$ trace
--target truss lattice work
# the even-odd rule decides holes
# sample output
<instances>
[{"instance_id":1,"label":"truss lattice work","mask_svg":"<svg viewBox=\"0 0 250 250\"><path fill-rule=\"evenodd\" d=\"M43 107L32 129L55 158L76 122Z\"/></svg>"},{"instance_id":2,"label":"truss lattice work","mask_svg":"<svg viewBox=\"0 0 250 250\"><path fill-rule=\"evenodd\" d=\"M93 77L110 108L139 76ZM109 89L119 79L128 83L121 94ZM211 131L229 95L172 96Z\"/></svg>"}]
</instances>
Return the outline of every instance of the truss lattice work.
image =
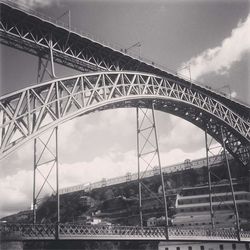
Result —
<instances>
[{"instance_id":1,"label":"truss lattice work","mask_svg":"<svg viewBox=\"0 0 250 250\"><path fill-rule=\"evenodd\" d=\"M20 9L20 7L11 1L6 0L0 2L1 13L0 18L0 43L43 58L48 58L53 51L54 61L68 67L76 69L82 72L90 71L111 70L121 70L145 72L169 78L183 87L189 87L220 102L249 121L249 115L250 109L245 105L235 100L231 100L222 94L203 86L190 82L190 79L184 79L179 77L174 73L170 73L169 70L149 60L136 57L126 53L120 48L115 48L108 44L96 41L91 37L77 30L68 27L50 18L45 17L26 9Z\"/></svg>"},{"instance_id":2,"label":"truss lattice work","mask_svg":"<svg viewBox=\"0 0 250 250\"><path fill-rule=\"evenodd\" d=\"M171 113L189 121L203 129L207 129L208 133L218 141L222 143L220 131L220 126L223 126L226 147L230 153L244 164L248 164L249 160L250 123L242 117L218 101L209 96L179 85L170 79L164 78L149 74L134 72L96 72L60 79L37 85L18 91L0 98L0 127L1 159L9 153L13 151L19 146L49 129L74 117L88 113L94 110L100 110L121 107L135 107L139 105L146 108L152 106L152 101L154 100L156 110Z\"/></svg>"},{"instance_id":3,"label":"truss lattice work","mask_svg":"<svg viewBox=\"0 0 250 250\"><path fill-rule=\"evenodd\" d=\"M58 152L58 127L54 127L49 133L46 137L40 136L34 139L34 164L33 187L33 223L37 223L37 219L36 210L40 202L48 192L53 194L57 204L56 215L57 213L57 224L60 220L60 211L59 188L59 171Z\"/></svg>"},{"instance_id":4,"label":"truss lattice work","mask_svg":"<svg viewBox=\"0 0 250 250\"><path fill-rule=\"evenodd\" d=\"M155 117L154 106L154 102L151 109L144 109L137 107L136 111L137 121L137 147L138 169L139 209L140 224L143 228L143 220L147 220L143 216L144 210L148 210L146 204L144 205L145 201L149 196L151 199L156 200L158 205L159 210L163 210L162 214L165 216L165 220L166 232L168 232L168 213L166 195L165 190L165 186L160 157L156 124ZM150 169L154 171L156 175L160 178L161 182L162 192L161 198L154 192L150 188L144 181L146 172ZM149 205L152 206L152 204Z\"/></svg>"},{"instance_id":5,"label":"truss lattice work","mask_svg":"<svg viewBox=\"0 0 250 250\"><path fill-rule=\"evenodd\" d=\"M221 205L225 206L230 212L231 209L231 216L234 216L234 220L231 222L231 226L236 228L238 238L241 239L239 234L240 230L240 223L237 204L235 197L235 193L234 189L231 175L231 171L228 159L228 154L225 147L225 141L223 129L221 128L222 145L218 145L218 143L214 143L213 137L209 142L206 129L205 132L205 140L206 152L207 164L208 180L209 196L210 206L211 226L213 230L216 224L215 220L215 216L216 210L220 208ZM227 170L228 188L230 190L225 191L225 197L217 195L214 189L215 188L211 180L221 181L221 179L218 175L214 173L210 165L214 162L209 162L209 158L207 157L211 154L217 157L221 156L226 160L224 160ZM228 196L232 199L232 206L225 201L228 200ZM219 206L213 206L213 202L217 202L220 201ZM216 158L213 159L216 160Z\"/></svg>"},{"instance_id":6,"label":"truss lattice work","mask_svg":"<svg viewBox=\"0 0 250 250\"><path fill-rule=\"evenodd\" d=\"M59 223L58 225L54 224L38 224L34 225L28 224L8 224L2 225L1 231L10 233L14 231L20 241L21 239L25 241L34 240L54 240L59 238L61 240L140 240L144 241L161 240L166 240L165 229L164 227L144 227L144 228L132 226L119 226L115 225L109 226L89 226L81 224L69 223L65 224ZM236 231L232 229L194 229L174 227L169 228L169 240L186 241L190 240L193 241L201 240L208 241L219 241L221 242L225 241L233 242L231 241L237 242L238 240ZM250 232L246 231L242 231L240 234L240 242L250 242ZM58 227L58 236L57 233L57 225Z\"/></svg>"}]
</instances>

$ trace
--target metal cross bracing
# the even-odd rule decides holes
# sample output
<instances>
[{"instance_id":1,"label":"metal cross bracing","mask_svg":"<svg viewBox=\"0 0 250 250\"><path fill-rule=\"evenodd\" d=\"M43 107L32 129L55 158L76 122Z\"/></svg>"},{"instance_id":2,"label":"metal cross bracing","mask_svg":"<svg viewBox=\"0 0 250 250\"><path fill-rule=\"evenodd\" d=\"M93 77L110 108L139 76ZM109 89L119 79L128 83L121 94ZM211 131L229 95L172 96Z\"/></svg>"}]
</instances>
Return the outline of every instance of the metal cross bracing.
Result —
<instances>
[{"instance_id":1,"label":"metal cross bracing","mask_svg":"<svg viewBox=\"0 0 250 250\"><path fill-rule=\"evenodd\" d=\"M151 109L143 109L139 107L136 108L137 124L137 147L138 169L138 180L139 202L139 206L140 226L143 227L144 225L144 212L147 208L144 205L144 201L149 197L156 200L160 205L163 209L163 215L165 216L166 238L168 238L168 212L166 196L165 190L165 186L160 157L156 124L155 118L154 103L152 103ZM151 190L149 186L145 182L145 173L150 169L154 171L155 175L159 176L161 180L162 194L162 200L156 193L156 192Z\"/></svg>"},{"instance_id":2,"label":"metal cross bracing","mask_svg":"<svg viewBox=\"0 0 250 250\"><path fill-rule=\"evenodd\" d=\"M208 178L209 196L211 222L212 229L214 229L216 224L215 217L216 210L219 209L221 205L225 206L227 210L233 211L234 219L231 226L236 228L237 236L240 240L240 222L237 203L236 201L234 189L232 181L231 170L229 164L228 157L228 153L226 152L225 143L224 132L222 126L220 131L222 140L222 145L218 145L218 143L214 142L213 137L209 142L207 134L207 130L205 130L205 145L206 149L207 167ZM214 173L211 167L213 164L213 162L209 162L209 155L217 156L222 155L224 159L227 170L227 175L229 190L225 191L225 197L219 195L214 192L214 186L211 180L216 181L221 181L221 177L220 177ZM231 199L233 204L231 205L226 202L228 199L228 195ZM214 206L213 202L218 204L218 200L220 202L219 205ZM216 158L213 159L216 160ZM225 176L222 177L225 178Z\"/></svg>"},{"instance_id":3,"label":"metal cross bracing","mask_svg":"<svg viewBox=\"0 0 250 250\"><path fill-rule=\"evenodd\" d=\"M123 226L118 226L114 225L108 226L101 226L97 225L93 226L89 226L81 224L72 224L68 223L64 224L61 223L57 224L5 224L1 225L0 230L1 233L7 233L11 236L13 232L12 241L15 237L19 240L27 241L32 240L53 240L57 239L62 240L132 240L152 241L167 240L165 233L165 227L147 227ZM239 241L236 230L230 229L193 229L181 227L169 227L168 232L169 240L188 241L186 240L195 241L232 241L236 242ZM250 242L250 232L246 231L240 231L240 242ZM7 234L2 234L3 237ZM57 227L58 229L58 235L57 232Z\"/></svg>"},{"instance_id":4,"label":"metal cross bracing","mask_svg":"<svg viewBox=\"0 0 250 250\"><path fill-rule=\"evenodd\" d=\"M33 187L33 222L34 224L38 222L36 214L36 211L38 207L40 202L44 197L48 193L52 193L57 204L55 213L57 217L56 220L58 224L60 221L60 215L59 184L59 177L58 146L58 127L54 127L47 135L40 136L34 139L34 164ZM42 182L40 181L39 177L42 177Z\"/></svg>"},{"instance_id":5,"label":"metal cross bracing","mask_svg":"<svg viewBox=\"0 0 250 250\"><path fill-rule=\"evenodd\" d=\"M4 44L37 56L48 58L50 54L50 50L53 50L54 61L66 66L83 72L87 71L106 70L130 70L150 73L171 79L171 81L175 82L181 87L189 88L222 103L243 118L249 121L249 114L250 110L248 106L235 100L232 100L217 92L206 87L196 84L188 79L181 78L162 67L145 59L134 57L124 52L120 49L114 48L101 42L96 41L82 33L73 29L67 25L63 25L50 18L46 18L30 11L20 9L14 2L1 0L0 3L1 12L0 19L0 43Z\"/></svg>"},{"instance_id":6,"label":"metal cross bracing","mask_svg":"<svg viewBox=\"0 0 250 250\"><path fill-rule=\"evenodd\" d=\"M204 130L206 129L209 134L222 144L222 139L220 133L221 126L223 126L226 148L228 152L245 165L249 164L250 123L243 117L236 113L226 106L213 98L191 89L183 87L170 79L157 76L145 73L133 72L102 72L88 73L76 76L59 79L55 79L49 82L33 86L7 95L0 98L0 141L1 145L0 154L0 159L12 152L24 143L41 134L45 131L77 116L85 114L93 111L121 107L134 107L151 108L154 100L155 109L176 115L190 122Z\"/></svg>"},{"instance_id":7,"label":"metal cross bracing","mask_svg":"<svg viewBox=\"0 0 250 250\"><path fill-rule=\"evenodd\" d=\"M39 136L51 128L57 145L57 129L59 124L75 117L97 110L121 107L135 107L154 109L174 114L191 122L207 132L219 142L237 159L244 165L249 164L250 152L249 146L250 140L250 107L227 98L211 90L180 78L170 73L151 62L142 61L141 58L137 59L121 51L97 42L71 29L71 25L66 28L37 16L33 13L22 11L11 3L6 4L1 1L0 32L0 43L19 49L39 57L40 71L38 82L42 81L45 71L52 78L56 78L54 70L54 61L61 64L81 71L128 70L142 71L151 73L119 72L113 72L93 73L55 80L25 89L0 98L0 145L1 143L0 158L4 157L27 141L35 138L34 151L34 188L33 207L35 208L41 191L46 184L52 187L48 180L52 170L56 166L56 180L57 208L57 224L51 226L34 224L30 232L30 225L25 228L36 239L44 228L47 238L49 234L53 234L52 238L64 237L85 239L99 237L106 239L124 239L122 235L138 239L159 239L164 231L164 237L176 237L181 240L198 238L207 239L210 235L213 239L239 240L243 234L238 227L236 231L219 232L214 229L210 231L203 230L193 231L175 228L170 230L160 229L117 227L107 228L101 227L71 226L60 224L59 209L58 174L58 146L53 154L48 144L51 138L45 143ZM36 194L36 175L40 167L49 163L53 163L47 175L43 175L44 182ZM40 161L46 151L51 153L52 159L48 161ZM44 146L37 159L37 144L39 140ZM46 69L50 58L51 64L51 73ZM156 145L155 153L159 153L158 145ZM140 160L143 152L140 152L138 159ZM163 197L165 197L163 177ZM244 236L249 237L248 233L244 231ZM34 208L34 222L36 222L36 217ZM167 220L167 209L165 209L166 215ZM154 130L155 122L152 127Z\"/></svg>"}]
</instances>

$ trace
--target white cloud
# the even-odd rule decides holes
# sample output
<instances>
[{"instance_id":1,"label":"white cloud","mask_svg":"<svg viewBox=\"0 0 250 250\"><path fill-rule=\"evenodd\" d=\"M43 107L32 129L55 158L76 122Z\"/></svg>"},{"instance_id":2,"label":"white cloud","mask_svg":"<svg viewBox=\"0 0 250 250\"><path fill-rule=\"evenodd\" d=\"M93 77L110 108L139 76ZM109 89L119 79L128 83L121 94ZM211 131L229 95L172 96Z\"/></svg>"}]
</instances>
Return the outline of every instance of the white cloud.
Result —
<instances>
[{"instance_id":1,"label":"white cloud","mask_svg":"<svg viewBox=\"0 0 250 250\"><path fill-rule=\"evenodd\" d=\"M60 164L59 169L60 188L72 186L79 184L94 182L106 178L106 179L125 175L127 172L136 173L137 171L137 159L135 150L123 153L119 152L111 152L101 157L95 157L91 162L78 162L70 164ZM22 210L29 209L32 202L32 196L33 170L19 170L16 174L2 178L0 180L1 199L5 201L0 205L0 217L2 217ZM180 149L174 149L168 152L162 152L161 155L162 166L165 166L179 162L183 162L186 158L193 159L203 157L204 152L203 149L188 153L184 152ZM53 184L53 180L55 180L55 173L54 171L50 177L50 183ZM38 186L42 184L42 177L37 178ZM51 193L51 189L46 185L46 192Z\"/></svg>"},{"instance_id":2,"label":"white cloud","mask_svg":"<svg viewBox=\"0 0 250 250\"><path fill-rule=\"evenodd\" d=\"M125 153L117 152L112 152L102 157L96 157L90 162L79 162L71 164L64 164L60 165L60 173L61 187L65 187L78 184L85 183L93 182L101 180L103 178L111 178L124 175L128 172L135 172L137 167L137 162L136 158L135 151L129 151Z\"/></svg>"},{"instance_id":3,"label":"white cloud","mask_svg":"<svg viewBox=\"0 0 250 250\"><path fill-rule=\"evenodd\" d=\"M136 173L137 169L136 144L136 122L134 109L118 109L98 113L86 116L67 122L59 128L59 144L60 170L59 174L60 178L60 188L72 186L79 184L99 181L103 178L110 178L125 175L127 172ZM159 130L161 161L163 166L185 161L186 158L192 159L204 157L205 151L203 148L203 135L199 136L197 132L199 129L183 120L172 115L168 116L162 112L157 112L157 121L159 121ZM0 217L12 213L29 208L32 201L32 172L33 161L32 157L33 143L31 143L19 150L9 166L9 168L14 168L12 172L0 178L0 188L4 203L0 208ZM49 180L55 180L54 172ZM72 161L67 160L70 156ZM102 140L97 137L104 137ZM41 184L42 179L39 178Z\"/></svg>"},{"instance_id":4,"label":"white cloud","mask_svg":"<svg viewBox=\"0 0 250 250\"><path fill-rule=\"evenodd\" d=\"M0 180L1 200L5 202L1 202L0 211L0 217L5 216L12 213L20 211L20 209L27 209L31 202L32 192L31 187L32 189L32 171L28 171L20 170L22 171L18 171L15 175L5 177Z\"/></svg>"},{"instance_id":5,"label":"white cloud","mask_svg":"<svg viewBox=\"0 0 250 250\"><path fill-rule=\"evenodd\" d=\"M40 8L48 6L52 4L52 1L50 0L19 0L15 2L17 3L15 4L17 4L21 7L32 8Z\"/></svg>"},{"instance_id":6,"label":"white cloud","mask_svg":"<svg viewBox=\"0 0 250 250\"><path fill-rule=\"evenodd\" d=\"M224 74L228 72L228 71L234 63L240 61L244 54L250 51L250 13L245 21L240 21L237 27L233 29L231 35L223 40L220 46L214 48L210 48L204 51L200 54L192 58L188 61L182 64L181 68L185 68L181 71L178 73L187 73L185 66L189 65L191 70L192 79L196 79L200 77L209 73Z\"/></svg>"},{"instance_id":7,"label":"white cloud","mask_svg":"<svg viewBox=\"0 0 250 250\"><path fill-rule=\"evenodd\" d=\"M159 138L160 143L165 150L180 149L184 152L186 153L190 153L195 151L205 146L204 141L205 136L204 135L204 131L203 131L196 126L189 122L176 116L171 115L169 121L173 126L173 129Z\"/></svg>"},{"instance_id":8,"label":"white cloud","mask_svg":"<svg viewBox=\"0 0 250 250\"><path fill-rule=\"evenodd\" d=\"M136 130L135 123L135 114L134 109L118 109L116 110L110 110L94 113L81 117L75 119L62 125L59 129L60 154L62 158L63 162L69 162L86 161L92 160L96 155L100 156L115 149L126 151L130 150L133 145L133 140L131 143L131 138L133 138ZM134 143L137 141L134 138Z\"/></svg>"},{"instance_id":9,"label":"white cloud","mask_svg":"<svg viewBox=\"0 0 250 250\"><path fill-rule=\"evenodd\" d=\"M237 92L236 91L232 91L231 96L232 98L236 98L237 96Z\"/></svg>"}]
</instances>

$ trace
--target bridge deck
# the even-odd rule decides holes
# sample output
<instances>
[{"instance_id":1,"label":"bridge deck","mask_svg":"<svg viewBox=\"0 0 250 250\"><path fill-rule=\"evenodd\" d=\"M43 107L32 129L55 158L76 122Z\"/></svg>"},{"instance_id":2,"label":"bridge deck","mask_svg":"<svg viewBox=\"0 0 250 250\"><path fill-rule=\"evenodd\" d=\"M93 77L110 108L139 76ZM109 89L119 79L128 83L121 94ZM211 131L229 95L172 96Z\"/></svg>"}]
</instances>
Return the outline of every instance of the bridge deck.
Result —
<instances>
[{"instance_id":1,"label":"bridge deck","mask_svg":"<svg viewBox=\"0 0 250 250\"><path fill-rule=\"evenodd\" d=\"M113 225L109 226L89 226L81 224L59 224L58 226L54 224L4 224L1 228L2 239L20 239L25 241L34 240L53 240L57 239L57 235L60 240L130 240L155 241L167 240L166 235L166 231L164 227L146 227L142 228L133 226L117 226ZM170 227L168 230L168 240L189 241L238 241L237 232L233 229L190 229L186 228ZM250 242L250 232L246 231L240 231L240 242Z\"/></svg>"},{"instance_id":2,"label":"bridge deck","mask_svg":"<svg viewBox=\"0 0 250 250\"><path fill-rule=\"evenodd\" d=\"M101 70L130 70L151 73L171 79L186 87L191 87L197 89L207 95L213 97L226 105L246 119L249 119L249 106L236 100L232 100L226 97L224 94L210 88L203 86L199 83L191 82L183 76L179 77L176 72L172 72L168 69L145 58L135 56L125 50L109 44L102 41L98 42L90 35L71 27L68 27L61 23L38 13L22 8L9 0L0 0L0 7L2 11L0 18L0 43L7 45L34 55L47 58L50 48L53 48L54 60L58 63L83 72Z\"/></svg>"}]
</instances>

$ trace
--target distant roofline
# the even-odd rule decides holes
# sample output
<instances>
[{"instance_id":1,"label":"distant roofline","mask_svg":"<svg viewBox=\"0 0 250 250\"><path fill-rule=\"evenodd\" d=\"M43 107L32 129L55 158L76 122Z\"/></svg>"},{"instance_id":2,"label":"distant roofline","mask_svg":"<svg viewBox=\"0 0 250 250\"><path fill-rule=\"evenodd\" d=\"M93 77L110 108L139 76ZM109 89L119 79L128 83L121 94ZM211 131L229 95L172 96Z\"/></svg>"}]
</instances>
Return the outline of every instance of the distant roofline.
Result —
<instances>
[{"instance_id":1,"label":"distant roofline","mask_svg":"<svg viewBox=\"0 0 250 250\"><path fill-rule=\"evenodd\" d=\"M199 195L181 196L178 196L178 200L186 200L196 198L202 198L209 197L209 193L205 194ZM224 192L222 193L212 193L211 195L214 197L229 195L231 195L231 192ZM235 195L240 194L249 194L250 196L250 192L244 191L235 191L234 193ZM234 184L236 184L235 182Z\"/></svg>"},{"instance_id":2,"label":"distant roofline","mask_svg":"<svg viewBox=\"0 0 250 250\"><path fill-rule=\"evenodd\" d=\"M204 207L208 207L210 206L210 202L205 202L203 203L197 203L191 204L179 205L175 208L177 209L193 208ZM223 201L223 203L220 202L222 201L217 201L213 202L213 206L220 205L218 206L222 205L226 205L234 203L233 202L233 200L229 200L231 201ZM250 203L250 200L240 199L242 200L237 200L237 204L243 204Z\"/></svg>"},{"instance_id":3,"label":"distant roofline","mask_svg":"<svg viewBox=\"0 0 250 250\"><path fill-rule=\"evenodd\" d=\"M135 173L127 173L126 175L122 176L120 176L108 179L103 178L101 181L99 181L92 183L85 183L68 187L62 188L59 191L60 194L64 194L79 191L88 191L93 189L100 188L108 186L115 185L128 182L137 180L139 174ZM162 168L162 172L165 173L169 173L173 172L182 171L189 169L199 168L205 166L206 162L206 157L201 158L190 161L191 166L189 166L184 162L170 165L163 167ZM216 156L211 156L209 157L209 161L211 165L212 166L222 162L224 158L220 155L214 155ZM159 174L159 169L152 169L154 170L149 170L145 172L144 177L145 178L151 177ZM232 159L231 155L229 157Z\"/></svg>"},{"instance_id":4,"label":"distant roofline","mask_svg":"<svg viewBox=\"0 0 250 250\"><path fill-rule=\"evenodd\" d=\"M182 191L196 189L194 190L199 189L206 188L209 186L207 185L204 185L200 186L186 187L182 188ZM226 186L224 185L228 186L228 183L218 183L220 184L215 184L214 187L215 187ZM238 183L239 182L234 182L233 185L237 185ZM232 179L234 179L233 177Z\"/></svg>"}]
</instances>

